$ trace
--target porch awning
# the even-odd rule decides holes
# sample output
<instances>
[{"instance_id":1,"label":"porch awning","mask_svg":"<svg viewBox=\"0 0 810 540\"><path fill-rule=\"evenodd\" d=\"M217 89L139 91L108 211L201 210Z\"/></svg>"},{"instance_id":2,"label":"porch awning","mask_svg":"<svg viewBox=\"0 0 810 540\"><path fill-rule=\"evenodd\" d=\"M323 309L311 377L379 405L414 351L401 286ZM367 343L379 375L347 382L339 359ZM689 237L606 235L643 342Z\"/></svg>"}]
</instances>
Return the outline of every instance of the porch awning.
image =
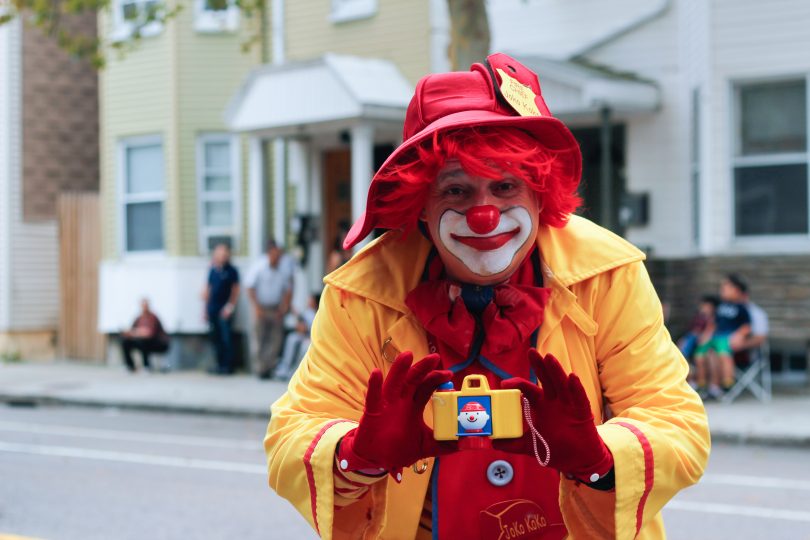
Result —
<instances>
[{"instance_id":1,"label":"porch awning","mask_svg":"<svg viewBox=\"0 0 810 540\"><path fill-rule=\"evenodd\" d=\"M535 56L515 55L525 65L538 73L545 101L554 115L566 120L585 120L596 119L600 110L606 107L610 108L613 117L627 117L635 114L656 111L660 105L660 91L655 83L642 79L632 74L618 72L605 67L586 63L578 60L562 61Z\"/></svg>"},{"instance_id":2,"label":"porch awning","mask_svg":"<svg viewBox=\"0 0 810 540\"><path fill-rule=\"evenodd\" d=\"M403 123L406 109L413 92L413 86L406 80L393 63L386 60L331 54L312 61L288 63L280 66L262 66L251 72L225 112L225 122L234 132L252 132L270 137L303 134L347 127L359 120Z\"/></svg>"}]
</instances>

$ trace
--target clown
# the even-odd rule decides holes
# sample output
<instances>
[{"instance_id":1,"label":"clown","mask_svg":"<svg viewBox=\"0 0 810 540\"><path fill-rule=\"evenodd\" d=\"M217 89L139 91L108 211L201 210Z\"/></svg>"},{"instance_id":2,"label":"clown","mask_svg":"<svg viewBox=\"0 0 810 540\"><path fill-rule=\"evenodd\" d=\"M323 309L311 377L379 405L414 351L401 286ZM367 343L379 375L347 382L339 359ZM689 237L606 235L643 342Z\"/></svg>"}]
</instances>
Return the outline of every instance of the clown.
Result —
<instances>
[{"instance_id":1,"label":"clown","mask_svg":"<svg viewBox=\"0 0 810 540\"><path fill-rule=\"evenodd\" d=\"M485 407L478 402L474 401L470 401L463 406L458 416L458 420L463 430L463 434L482 434L486 425L490 418Z\"/></svg>"},{"instance_id":2,"label":"clown","mask_svg":"<svg viewBox=\"0 0 810 540\"><path fill-rule=\"evenodd\" d=\"M663 538L660 510L675 493L699 480L707 461L709 444L706 416L699 398L686 383L687 365L663 326L662 308L643 266L643 254L625 241L574 214L581 169L580 149L570 132L545 106L536 75L507 55L496 54L465 72L434 74L420 80L407 111L402 143L377 172L370 186L366 211L346 236L346 248L359 244L374 228L389 229L328 277L312 332L312 343L286 394L274 404L265 442L271 486L292 502L323 538L422 538L494 540L500 538ZM519 389L523 396L524 436L467 449L456 441L435 441L428 401L437 387L460 386L464 376L484 375L492 389ZM480 418L472 419L469 428L477 431Z\"/></svg>"}]
</instances>

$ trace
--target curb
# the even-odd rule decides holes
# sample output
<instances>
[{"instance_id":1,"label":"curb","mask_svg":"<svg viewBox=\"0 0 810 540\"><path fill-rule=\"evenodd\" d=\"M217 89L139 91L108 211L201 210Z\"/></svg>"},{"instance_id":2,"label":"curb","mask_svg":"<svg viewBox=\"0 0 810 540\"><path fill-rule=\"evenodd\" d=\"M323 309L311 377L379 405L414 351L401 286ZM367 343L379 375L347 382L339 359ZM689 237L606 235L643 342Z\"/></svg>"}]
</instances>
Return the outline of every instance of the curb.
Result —
<instances>
[{"instance_id":1,"label":"curb","mask_svg":"<svg viewBox=\"0 0 810 540\"><path fill-rule=\"evenodd\" d=\"M62 406L70 406L92 408L115 408L125 410L148 412L164 412L180 414L201 415L269 420L270 416L270 406L264 411L235 408L141 402L103 401L36 395L18 395L0 394L0 403L13 407ZM810 435L767 435L716 430L711 433L712 443L795 448L810 448Z\"/></svg>"},{"instance_id":2,"label":"curb","mask_svg":"<svg viewBox=\"0 0 810 540\"><path fill-rule=\"evenodd\" d=\"M712 443L726 443L742 445L779 447L794 448L810 448L810 435L806 436L782 435L765 435L753 433L741 433L718 431L713 431L711 434Z\"/></svg>"},{"instance_id":3,"label":"curb","mask_svg":"<svg viewBox=\"0 0 810 540\"><path fill-rule=\"evenodd\" d=\"M269 404L266 411L261 411L222 407L211 407L192 405L182 405L159 403L127 402L84 400L80 399L55 397L51 396L11 395L0 394L0 403L13 407L62 406L70 406L90 408L113 408L125 410L149 412L167 412L181 414L251 418L270 420L270 407Z\"/></svg>"}]
</instances>

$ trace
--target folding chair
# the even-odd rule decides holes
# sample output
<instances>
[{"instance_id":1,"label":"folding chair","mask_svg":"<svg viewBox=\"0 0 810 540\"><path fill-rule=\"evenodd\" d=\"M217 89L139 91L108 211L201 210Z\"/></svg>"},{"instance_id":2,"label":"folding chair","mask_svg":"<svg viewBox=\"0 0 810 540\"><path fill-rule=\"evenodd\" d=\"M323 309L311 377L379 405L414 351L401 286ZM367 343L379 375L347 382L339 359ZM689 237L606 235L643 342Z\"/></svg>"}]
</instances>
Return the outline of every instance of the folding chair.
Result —
<instances>
[{"instance_id":1,"label":"folding chair","mask_svg":"<svg viewBox=\"0 0 810 540\"><path fill-rule=\"evenodd\" d=\"M749 362L743 366L737 364L735 368L736 374L736 381L733 387L720 399L724 403L732 403L746 388L758 399L763 402L769 402L771 398L771 382L770 355L768 343L764 342L761 346L747 351Z\"/></svg>"}]
</instances>

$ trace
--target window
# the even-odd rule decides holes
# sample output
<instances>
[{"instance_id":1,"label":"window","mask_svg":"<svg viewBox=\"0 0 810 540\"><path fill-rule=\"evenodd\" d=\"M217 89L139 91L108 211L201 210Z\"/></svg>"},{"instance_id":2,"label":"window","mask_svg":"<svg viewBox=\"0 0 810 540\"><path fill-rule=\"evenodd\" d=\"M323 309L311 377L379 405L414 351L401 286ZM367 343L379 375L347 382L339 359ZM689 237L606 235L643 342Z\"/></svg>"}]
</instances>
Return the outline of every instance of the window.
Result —
<instances>
[{"instance_id":1,"label":"window","mask_svg":"<svg viewBox=\"0 0 810 540\"><path fill-rule=\"evenodd\" d=\"M141 252L160 251L164 249L163 218L163 209L165 197L164 162L162 142L159 137L151 137L124 140L121 144L120 156L123 244L125 252Z\"/></svg>"},{"instance_id":2,"label":"window","mask_svg":"<svg viewBox=\"0 0 810 540\"><path fill-rule=\"evenodd\" d=\"M332 0L331 18L332 22L342 22L371 17L377 13L377 0Z\"/></svg>"},{"instance_id":3,"label":"window","mask_svg":"<svg viewBox=\"0 0 810 540\"><path fill-rule=\"evenodd\" d=\"M195 0L194 4L195 8L194 29L199 32L209 33L232 32L238 30L240 12L239 8L236 4L235 0Z\"/></svg>"},{"instance_id":4,"label":"window","mask_svg":"<svg viewBox=\"0 0 810 540\"><path fill-rule=\"evenodd\" d=\"M114 29L110 37L114 41L123 41L133 37L136 33L143 37L155 36L163 30L163 23L154 19L165 16L165 3L161 0L112 0Z\"/></svg>"},{"instance_id":5,"label":"window","mask_svg":"<svg viewBox=\"0 0 810 540\"><path fill-rule=\"evenodd\" d=\"M756 237L780 235L808 235L808 189L807 84L805 78L798 79L742 84L735 87L736 141L733 162L735 222L735 234L739 237Z\"/></svg>"},{"instance_id":6,"label":"window","mask_svg":"<svg viewBox=\"0 0 810 540\"><path fill-rule=\"evenodd\" d=\"M198 141L197 169L198 173L200 252L207 255L216 244L225 243L238 250L240 224L239 183L239 147L238 140L229 135L210 134L201 136Z\"/></svg>"}]
</instances>

